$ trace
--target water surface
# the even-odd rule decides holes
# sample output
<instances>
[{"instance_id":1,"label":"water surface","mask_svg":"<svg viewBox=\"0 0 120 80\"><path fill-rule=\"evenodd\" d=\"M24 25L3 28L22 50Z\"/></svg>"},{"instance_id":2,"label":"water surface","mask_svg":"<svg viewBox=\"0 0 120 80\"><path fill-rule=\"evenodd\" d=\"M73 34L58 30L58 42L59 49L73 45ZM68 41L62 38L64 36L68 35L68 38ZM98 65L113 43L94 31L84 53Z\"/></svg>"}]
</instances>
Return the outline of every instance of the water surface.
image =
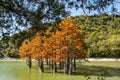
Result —
<instances>
[{"instance_id":1,"label":"water surface","mask_svg":"<svg viewBox=\"0 0 120 80\"><path fill-rule=\"evenodd\" d=\"M56 73L55 74L50 71L45 70L45 73L43 73L39 72L39 70L35 64L36 64L35 62L32 68L33 69L30 69L27 67L25 62L23 61L0 61L0 80L85 80L85 78L83 74L82 76L82 72L87 71L92 74L91 77L93 78L99 76L95 74L97 73L93 71L96 71L96 69L100 69L102 68L107 69L109 73L106 78L108 78L105 80L120 80L120 62L97 62L83 63L79 64L78 67L80 69L77 75L77 73L71 75L67 75L63 73L60 72Z\"/></svg>"}]
</instances>

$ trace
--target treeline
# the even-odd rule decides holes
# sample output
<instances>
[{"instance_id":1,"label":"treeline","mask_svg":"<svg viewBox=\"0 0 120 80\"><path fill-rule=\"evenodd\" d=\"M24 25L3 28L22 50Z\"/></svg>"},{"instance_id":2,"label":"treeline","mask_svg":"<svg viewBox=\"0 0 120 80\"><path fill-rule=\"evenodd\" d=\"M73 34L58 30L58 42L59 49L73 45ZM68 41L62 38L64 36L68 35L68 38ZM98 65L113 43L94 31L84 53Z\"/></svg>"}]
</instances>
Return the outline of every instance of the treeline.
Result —
<instances>
[{"instance_id":1,"label":"treeline","mask_svg":"<svg viewBox=\"0 0 120 80\"><path fill-rule=\"evenodd\" d=\"M86 16L81 16L71 17L75 19L77 24L79 24L81 30L85 37L85 44L84 53L87 53L87 56L90 57L120 57L120 16L116 15L111 15L104 14L100 15ZM29 38L34 36L38 31L43 31L43 32L50 28L52 28L53 33L55 30L55 25L54 23L50 23L48 24L44 24L45 27L43 28L40 27L39 29L37 26L37 28L33 26L31 29L22 31L22 32L14 34L13 36L6 36L1 39L0 44L0 55L1 57L4 53L5 54L10 57L19 57L18 54L18 50L21 45L23 41ZM40 26L44 26L42 25L40 24Z\"/></svg>"},{"instance_id":2,"label":"treeline","mask_svg":"<svg viewBox=\"0 0 120 80\"><path fill-rule=\"evenodd\" d=\"M83 32L85 36L85 42L86 46L85 51L88 55L88 57L118 57L116 58L120 57L120 16L116 15L111 15L104 14L100 15L86 16L77 16L75 17L77 25L78 23Z\"/></svg>"}]
</instances>

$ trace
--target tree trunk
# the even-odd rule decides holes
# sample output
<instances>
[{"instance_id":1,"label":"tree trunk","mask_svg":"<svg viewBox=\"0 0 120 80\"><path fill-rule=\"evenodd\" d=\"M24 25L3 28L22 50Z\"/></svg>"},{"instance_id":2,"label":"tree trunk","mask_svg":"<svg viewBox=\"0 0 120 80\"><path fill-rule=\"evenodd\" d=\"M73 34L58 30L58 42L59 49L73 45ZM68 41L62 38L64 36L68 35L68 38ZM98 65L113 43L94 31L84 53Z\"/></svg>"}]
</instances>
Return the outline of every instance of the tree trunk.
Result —
<instances>
[{"instance_id":1,"label":"tree trunk","mask_svg":"<svg viewBox=\"0 0 120 80\"><path fill-rule=\"evenodd\" d=\"M50 59L46 58L46 64L49 65L49 60Z\"/></svg>"},{"instance_id":2,"label":"tree trunk","mask_svg":"<svg viewBox=\"0 0 120 80\"><path fill-rule=\"evenodd\" d=\"M51 70L51 60L49 60L49 65L48 65Z\"/></svg>"},{"instance_id":3,"label":"tree trunk","mask_svg":"<svg viewBox=\"0 0 120 80\"><path fill-rule=\"evenodd\" d=\"M64 69L64 64L61 60L59 63L59 67L61 70Z\"/></svg>"},{"instance_id":4,"label":"tree trunk","mask_svg":"<svg viewBox=\"0 0 120 80\"><path fill-rule=\"evenodd\" d=\"M27 55L28 59L27 57L26 63L30 69L32 66L32 62L31 55Z\"/></svg>"},{"instance_id":5,"label":"tree trunk","mask_svg":"<svg viewBox=\"0 0 120 80\"><path fill-rule=\"evenodd\" d=\"M74 57L73 62L73 69L76 70L76 59Z\"/></svg>"},{"instance_id":6,"label":"tree trunk","mask_svg":"<svg viewBox=\"0 0 120 80\"><path fill-rule=\"evenodd\" d=\"M69 68L69 57L66 57L64 68L64 72L67 74L68 74Z\"/></svg>"},{"instance_id":7,"label":"tree trunk","mask_svg":"<svg viewBox=\"0 0 120 80\"><path fill-rule=\"evenodd\" d=\"M69 61L70 60L69 66L69 70L68 73L71 74L72 72L72 59L70 57Z\"/></svg>"},{"instance_id":8,"label":"tree trunk","mask_svg":"<svg viewBox=\"0 0 120 80\"><path fill-rule=\"evenodd\" d=\"M53 63L53 59L51 62L51 67L53 71L54 64Z\"/></svg>"},{"instance_id":9,"label":"tree trunk","mask_svg":"<svg viewBox=\"0 0 120 80\"><path fill-rule=\"evenodd\" d=\"M64 62L62 58L61 67L63 71L64 67L65 62Z\"/></svg>"},{"instance_id":10,"label":"tree trunk","mask_svg":"<svg viewBox=\"0 0 120 80\"><path fill-rule=\"evenodd\" d=\"M55 61L53 64L53 72L56 73L57 71L57 66Z\"/></svg>"},{"instance_id":11,"label":"tree trunk","mask_svg":"<svg viewBox=\"0 0 120 80\"><path fill-rule=\"evenodd\" d=\"M41 72L44 72L44 67L42 57L38 59L38 65Z\"/></svg>"}]
</instances>

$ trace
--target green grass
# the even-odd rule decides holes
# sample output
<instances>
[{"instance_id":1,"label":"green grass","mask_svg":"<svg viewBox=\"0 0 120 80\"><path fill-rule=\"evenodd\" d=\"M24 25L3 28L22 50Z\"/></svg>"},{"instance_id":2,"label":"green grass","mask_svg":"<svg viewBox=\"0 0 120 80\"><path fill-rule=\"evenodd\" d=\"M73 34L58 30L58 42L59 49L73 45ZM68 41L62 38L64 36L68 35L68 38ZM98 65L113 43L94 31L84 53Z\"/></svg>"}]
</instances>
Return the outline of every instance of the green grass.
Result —
<instances>
[{"instance_id":1,"label":"green grass","mask_svg":"<svg viewBox=\"0 0 120 80\"><path fill-rule=\"evenodd\" d=\"M9 61L11 62L5 61L0 61L0 80L86 80L85 75L89 76L93 79L91 80L96 80L93 78L96 78L105 72L107 72L106 79L107 80L120 80L120 62L114 62L110 61L106 62L88 62L90 63L86 62L78 62L77 65L77 70L73 71L74 72L70 75L67 75L62 72L64 71L59 70L58 73L52 73L52 72L47 66L44 73L39 72L38 66L37 68L35 61L33 66L32 69L28 69L28 67L27 67L25 62L21 61Z\"/></svg>"}]
</instances>

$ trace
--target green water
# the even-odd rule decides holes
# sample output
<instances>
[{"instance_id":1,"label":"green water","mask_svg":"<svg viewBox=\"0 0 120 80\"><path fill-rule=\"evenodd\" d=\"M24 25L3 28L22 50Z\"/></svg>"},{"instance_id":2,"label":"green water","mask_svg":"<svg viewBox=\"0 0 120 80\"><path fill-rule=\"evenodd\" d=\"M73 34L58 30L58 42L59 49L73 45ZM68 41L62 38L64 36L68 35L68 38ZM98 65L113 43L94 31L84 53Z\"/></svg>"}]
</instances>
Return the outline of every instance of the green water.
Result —
<instances>
[{"instance_id":1,"label":"green water","mask_svg":"<svg viewBox=\"0 0 120 80\"><path fill-rule=\"evenodd\" d=\"M87 72L91 74L89 75L93 78L92 80L98 76L100 75L97 73L101 73L97 71L100 69L104 69L108 71L109 73L107 75L106 80L120 80L120 62L98 62L82 63L78 64L78 67L76 72L75 72L71 75L67 75L63 73L60 72L56 73L55 74L50 71L45 70L45 73L43 73L39 72L39 70L35 64L37 63L34 63L34 67L33 65L32 69L28 69L28 68L25 63L24 61L0 61L0 80L85 80L85 78L83 74L81 73Z\"/></svg>"}]
</instances>

